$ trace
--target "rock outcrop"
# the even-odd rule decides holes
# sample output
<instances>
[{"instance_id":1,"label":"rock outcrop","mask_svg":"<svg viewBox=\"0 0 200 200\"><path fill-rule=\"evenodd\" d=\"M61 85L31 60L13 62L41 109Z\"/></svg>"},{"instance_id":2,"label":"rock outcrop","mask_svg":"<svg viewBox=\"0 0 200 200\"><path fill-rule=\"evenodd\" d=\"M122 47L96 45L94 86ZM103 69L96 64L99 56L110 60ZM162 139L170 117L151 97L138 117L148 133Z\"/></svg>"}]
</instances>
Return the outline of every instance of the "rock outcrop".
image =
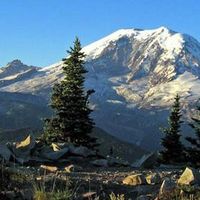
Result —
<instances>
[{"instance_id":1,"label":"rock outcrop","mask_svg":"<svg viewBox=\"0 0 200 200\"><path fill-rule=\"evenodd\" d=\"M187 167L182 174L178 180L178 184L181 185L196 185L194 184L200 185L200 174L198 170L188 167Z\"/></svg>"},{"instance_id":2,"label":"rock outcrop","mask_svg":"<svg viewBox=\"0 0 200 200\"><path fill-rule=\"evenodd\" d=\"M161 182L161 178L159 174L158 173L155 173L148 175L146 178L147 183L152 185L159 184Z\"/></svg>"},{"instance_id":3,"label":"rock outcrop","mask_svg":"<svg viewBox=\"0 0 200 200\"><path fill-rule=\"evenodd\" d=\"M28 165L48 164L61 165L61 167L64 163L71 164L77 164L77 163L86 165L91 166L101 167L122 166L128 166L128 163L113 157L108 157L106 158L98 154L94 151L83 146L75 146L70 143L52 143L49 147L40 141L35 140L35 139L32 135L28 135L25 139L19 142L9 143L6 145L0 145L0 158L5 161L10 162L8 161L18 162L19 164ZM64 169L69 172L73 171L74 167L67 168L69 169Z\"/></svg>"},{"instance_id":4,"label":"rock outcrop","mask_svg":"<svg viewBox=\"0 0 200 200\"><path fill-rule=\"evenodd\" d=\"M127 176L122 182L124 183L122 184L129 185L133 186L146 184L146 179L144 175L140 174L135 174L137 175L133 175Z\"/></svg>"}]
</instances>

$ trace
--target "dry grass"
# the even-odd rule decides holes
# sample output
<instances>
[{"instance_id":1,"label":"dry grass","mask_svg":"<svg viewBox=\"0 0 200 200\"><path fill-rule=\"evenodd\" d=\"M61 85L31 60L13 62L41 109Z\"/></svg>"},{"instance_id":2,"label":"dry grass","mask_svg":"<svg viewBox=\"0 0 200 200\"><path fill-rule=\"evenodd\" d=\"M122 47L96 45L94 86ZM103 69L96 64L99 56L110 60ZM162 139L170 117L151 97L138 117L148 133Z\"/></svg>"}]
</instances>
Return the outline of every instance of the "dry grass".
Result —
<instances>
[{"instance_id":1,"label":"dry grass","mask_svg":"<svg viewBox=\"0 0 200 200\"><path fill-rule=\"evenodd\" d=\"M109 196L110 198L110 200L125 200L125 195L123 194L117 194L117 195L112 192Z\"/></svg>"}]
</instances>

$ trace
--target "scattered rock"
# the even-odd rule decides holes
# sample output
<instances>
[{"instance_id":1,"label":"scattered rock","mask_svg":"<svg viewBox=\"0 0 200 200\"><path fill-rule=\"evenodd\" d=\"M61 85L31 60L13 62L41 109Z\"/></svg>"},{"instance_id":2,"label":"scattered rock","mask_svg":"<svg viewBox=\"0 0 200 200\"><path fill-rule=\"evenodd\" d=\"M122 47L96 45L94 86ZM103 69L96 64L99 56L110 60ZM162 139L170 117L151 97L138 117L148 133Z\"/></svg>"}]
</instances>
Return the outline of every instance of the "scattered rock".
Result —
<instances>
[{"instance_id":1,"label":"scattered rock","mask_svg":"<svg viewBox=\"0 0 200 200\"><path fill-rule=\"evenodd\" d=\"M52 160L58 160L64 156L67 155L68 151L69 153L69 148L65 147L67 148L60 149L60 150L55 148L55 147L54 145L54 150L47 147L43 147L45 148L41 151L41 156L42 156L47 159Z\"/></svg>"},{"instance_id":2,"label":"scattered rock","mask_svg":"<svg viewBox=\"0 0 200 200\"><path fill-rule=\"evenodd\" d=\"M17 148L15 149L25 149L26 148L30 150L34 148L35 146L35 138L33 136L29 135L28 134L27 138L26 138L22 141L21 142L17 142L15 147Z\"/></svg>"},{"instance_id":3,"label":"scattered rock","mask_svg":"<svg viewBox=\"0 0 200 200\"><path fill-rule=\"evenodd\" d=\"M17 158L22 158L22 159L27 161L27 156L30 156L32 151L34 150L36 143L34 136L30 135L22 141L21 142L13 143L10 148L11 148L12 151L16 158L19 157ZM23 161L22 165L24 163Z\"/></svg>"},{"instance_id":4,"label":"scattered rock","mask_svg":"<svg viewBox=\"0 0 200 200\"><path fill-rule=\"evenodd\" d=\"M161 182L161 178L159 174L157 173L153 173L155 174L151 174L146 177L146 179L147 183L152 185L159 184Z\"/></svg>"},{"instance_id":5,"label":"scattered rock","mask_svg":"<svg viewBox=\"0 0 200 200\"><path fill-rule=\"evenodd\" d=\"M46 171L49 172L57 172L58 168L56 166L52 166L42 165L40 167L41 169Z\"/></svg>"},{"instance_id":6,"label":"scattered rock","mask_svg":"<svg viewBox=\"0 0 200 200\"><path fill-rule=\"evenodd\" d=\"M129 166L129 163L113 157L109 157L106 159L95 151L93 151L84 146L77 147L70 143L53 143L49 146L45 145L42 141L36 141L33 136L29 135L23 141L15 143L10 143L6 145L0 145L0 160L4 160L17 162L22 165L26 164L30 165L34 165L43 164L51 165L55 162L59 162L62 167L64 163L76 164L77 163L87 163L83 165L85 166L91 163L93 166L104 167L110 167ZM73 168L69 169L66 169L66 171L72 171Z\"/></svg>"},{"instance_id":7,"label":"scattered rock","mask_svg":"<svg viewBox=\"0 0 200 200\"><path fill-rule=\"evenodd\" d=\"M176 183L175 182L168 178L166 178L162 183L162 184L159 191L159 196L163 196L172 192L176 189Z\"/></svg>"},{"instance_id":8,"label":"scattered rock","mask_svg":"<svg viewBox=\"0 0 200 200\"><path fill-rule=\"evenodd\" d=\"M64 168L67 173L76 172L80 171L83 169L79 166L78 166L71 164L73 165L70 165Z\"/></svg>"},{"instance_id":9,"label":"scattered rock","mask_svg":"<svg viewBox=\"0 0 200 200\"><path fill-rule=\"evenodd\" d=\"M51 145L53 149L54 152L58 151L62 150L61 149L58 144L52 143Z\"/></svg>"},{"instance_id":10,"label":"scattered rock","mask_svg":"<svg viewBox=\"0 0 200 200\"><path fill-rule=\"evenodd\" d=\"M74 165L70 165L64 168L67 173L70 173L76 171L74 169Z\"/></svg>"},{"instance_id":11,"label":"scattered rock","mask_svg":"<svg viewBox=\"0 0 200 200\"><path fill-rule=\"evenodd\" d=\"M71 146L70 149L70 153L72 153L74 155L86 157L91 156L93 156L97 154L93 151L92 151L86 147L82 146L76 147Z\"/></svg>"},{"instance_id":12,"label":"scattered rock","mask_svg":"<svg viewBox=\"0 0 200 200\"><path fill-rule=\"evenodd\" d=\"M145 176L141 174L135 174L137 175L132 175L128 176L123 180L123 184L135 186L138 185L142 185L147 183L146 180Z\"/></svg>"},{"instance_id":13,"label":"scattered rock","mask_svg":"<svg viewBox=\"0 0 200 200\"><path fill-rule=\"evenodd\" d=\"M85 193L82 195L83 199L92 199L96 196L96 192L88 192L86 193Z\"/></svg>"},{"instance_id":14,"label":"scattered rock","mask_svg":"<svg viewBox=\"0 0 200 200\"><path fill-rule=\"evenodd\" d=\"M42 176L40 176L36 177L37 182L38 181L41 181L43 179Z\"/></svg>"},{"instance_id":15,"label":"scattered rock","mask_svg":"<svg viewBox=\"0 0 200 200\"><path fill-rule=\"evenodd\" d=\"M195 169L187 167L182 174L178 180L178 184L183 185L191 185L198 184L199 186L200 182L200 173Z\"/></svg>"}]
</instances>

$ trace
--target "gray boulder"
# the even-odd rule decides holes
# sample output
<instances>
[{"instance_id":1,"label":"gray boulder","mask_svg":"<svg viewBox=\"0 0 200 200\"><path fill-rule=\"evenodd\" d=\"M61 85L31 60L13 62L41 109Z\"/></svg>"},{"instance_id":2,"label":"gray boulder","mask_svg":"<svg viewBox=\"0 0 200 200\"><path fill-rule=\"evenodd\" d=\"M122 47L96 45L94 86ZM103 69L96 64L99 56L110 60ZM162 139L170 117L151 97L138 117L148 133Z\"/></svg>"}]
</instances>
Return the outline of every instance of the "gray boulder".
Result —
<instances>
[{"instance_id":1,"label":"gray boulder","mask_svg":"<svg viewBox=\"0 0 200 200\"><path fill-rule=\"evenodd\" d=\"M10 151L12 158L13 156L14 161L19 162L17 163L23 164L29 162L30 158L32 152L35 151L36 143L34 136L30 135L28 135L25 139L19 142L13 143L7 143L7 156L9 155L9 151Z\"/></svg>"},{"instance_id":2,"label":"gray boulder","mask_svg":"<svg viewBox=\"0 0 200 200\"><path fill-rule=\"evenodd\" d=\"M178 180L178 184L181 185L193 185L195 184L200 185L200 174L196 169L187 167L182 174Z\"/></svg>"},{"instance_id":3,"label":"gray boulder","mask_svg":"<svg viewBox=\"0 0 200 200\"><path fill-rule=\"evenodd\" d=\"M108 161L105 159L97 159L99 160L95 160L90 163L94 165L94 166L103 167L108 167Z\"/></svg>"},{"instance_id":4,"label":"gray boulder","mask_svg":"<svg viewBox=\"0 0 200 200\"><path fill-rule=\"evenodd\" d=\"M159 184L161 181L161 177L158 173L154 173L149 175L146 177L146 179L147 183L152 185Z\"/></svg>"},{"instance_id":5,"label":"gray boulder","mask_svg":"<svg viewBox=\"0 0 200 200\"><path fill-rule=\"evenodd\" d=\"M43 171L47 172L54 173L58 171L58 168L55 166L41 165L40 164L40 169L43 173Z\"/></svg>"},{"instance_id":6,"label":"gray boulder","mask_svg":"<svg viewBox=\"0 0 200 200\"><path fill-rule=\"evenodd\" d=\"M12 144L11 148L16 157L26 157L30 155L32 150L35 148L36 142L34 136L30 135L28 135L25 139L19 142L13 143L13 146Z\"/></svg>"},{"instance_id":7,"label":"gray boulder","mask_svg":"<svg viewBox=\"0 0 200 200\"><path fill-rule=\"evenodd\" d=\"M147 183L146 180L145 176L142 174L137 174L133 175L130 175L125 178L122 182L124 183L122 184L135 186L138 185L142 185Z\"/></svg>"},{"instance_id":8,"label":"gray boulder","mask_svg":"<svg viewBox=\"0 0 200 200\"><path fill-rule=\"evenodd\" d=\"M78 172L83 170L81 166L80 168L80 166L71 164L72 165L67 166L64 168L65 172L69 173L74 172Z\"/></svg>"},{"instance_id":9,"label":"gray boulder","mask_svg":"<svg viewBox=\"0 0 200 200\"><path fill-rule=\"evenodd\" d=\"M43 147L40 152L40 156L46 159L52 160L55 161L60 159L61 158L69 152L69 148L66 147L62 149L58 149L55 147L52 148L48 147Z\"/></svg>"},{"instance_id":10,"label":"gray boulder","mask_svg":"<svg viewBox=\"0 0 200 200\"><path fill-rule=\"evenodd\" d=\"M97 155L95 154L97 153L91 150L86 147L82 146L78 147L70 146L70 150L69 150L71 154L84 157L93 156Z\"/></svg>"}]
</instances>

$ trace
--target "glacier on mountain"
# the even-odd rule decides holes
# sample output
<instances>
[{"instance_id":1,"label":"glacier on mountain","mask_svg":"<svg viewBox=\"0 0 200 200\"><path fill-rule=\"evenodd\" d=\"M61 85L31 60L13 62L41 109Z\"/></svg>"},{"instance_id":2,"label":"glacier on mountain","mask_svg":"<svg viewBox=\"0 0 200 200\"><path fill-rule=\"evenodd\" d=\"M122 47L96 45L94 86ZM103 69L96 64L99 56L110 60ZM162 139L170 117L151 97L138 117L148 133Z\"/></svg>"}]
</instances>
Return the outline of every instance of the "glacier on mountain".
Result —
<instances>
[{"instance_id":1,"label":"glacier on mountain","mask_svg":"<svg viewBox=\"0 0 200 200\"><path fill-rule=\"evenodd\" d=\"M161 27L153 30L127 29L121 29L83 48L86 55L86 67L88 71L85 86L89 89L93 88L97 92L91 97L92 106L94 109L94 116L97 126L101 127L111 134L129 142L142 145L151 148L158 143L159 133L159 127L165 125L169 107L172 104L174 96L178 93L181 97L181 103L186 111L200 99L200 43L192 37L188 35L175 32L165 27ZM14 74L4 76L0 74L0 92L29 94L43 98L48 100L51 92L51 87L62 79L62 61L43 68L30 68L24 71L19 71ZM151 144L146 143L151 139Z\"/></svg>"}]
</instances>

